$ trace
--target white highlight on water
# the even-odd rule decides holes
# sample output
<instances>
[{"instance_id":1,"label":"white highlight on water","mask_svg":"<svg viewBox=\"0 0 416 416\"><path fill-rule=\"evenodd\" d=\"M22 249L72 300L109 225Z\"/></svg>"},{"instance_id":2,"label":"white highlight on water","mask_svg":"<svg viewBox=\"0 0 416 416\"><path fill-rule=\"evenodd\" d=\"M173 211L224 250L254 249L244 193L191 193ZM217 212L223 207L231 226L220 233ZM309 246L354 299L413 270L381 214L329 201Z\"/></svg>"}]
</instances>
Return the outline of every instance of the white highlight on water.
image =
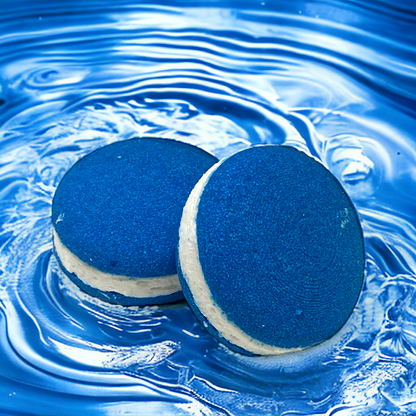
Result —
<instances>
[{"instance_id":1,"label":"white highlight on water","mask_svg":"<svg viewBox=\"0 0 416 416\"><path fill-rule=\"evenodd\" d=\"M260 355L277 355L302 350L299 348L287 349L269 345L255 339L244 332L231 321L216 303L206 282L204 276L199 259L199 255L196 230L196 219L201 195L210 177L226 159L223 159L206 172L201 178L191 193L184 208L179 231L179 261L183 276L191 292L197 307L202 314L218 332L220 336L236 346L240 347L249 352Z\"/></svg>"},{"instance_id":2,"label":"white highlight on water","mask_svg":"<svg viewBox=\"0 0 416 416\"><path fill-rule=\"evenodd\" d=\"M140 298L144 298L168 295L181 291L178 274L159 277L144 278L132 277L121 275L116 275L103 272L84 262L71 252L61 241L55 229L53 229L53 236L55 249L63 266L71 273L75 274L81 281L89 286L101 291L114 292L130 297Z\"/></svg>"}]
</instances>

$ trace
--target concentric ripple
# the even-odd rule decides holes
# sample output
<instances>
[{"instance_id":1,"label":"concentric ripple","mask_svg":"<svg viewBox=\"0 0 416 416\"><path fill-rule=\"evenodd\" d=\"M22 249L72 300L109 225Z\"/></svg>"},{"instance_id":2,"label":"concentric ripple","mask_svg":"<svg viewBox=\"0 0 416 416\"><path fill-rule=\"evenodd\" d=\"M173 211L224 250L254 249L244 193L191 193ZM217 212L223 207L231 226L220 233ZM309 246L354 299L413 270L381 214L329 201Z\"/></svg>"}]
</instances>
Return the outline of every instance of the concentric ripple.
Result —
<instances>
[{"instance_id":1,"label":"concentric ripple","mask_svg":"<svg viewBox=\"0 0 416 416\"><path fill-rule=\"evenodd\" d=\"M193 5L184 1L130 2L90 1L56 2L17 0L1 6L0 23L0 353L0 415L151 415L323 415L416 414L416 110L416 11L414 2L343 0L244 2L214 0ZM222 157L256 143L286 143L318 157L340 180L358 208L365 235L367 258L366 280L363 294L348 324L333 339L307 351L282 357L249 358L233 353L217 343L198 323L185 303L167 307L127 308L106 304L80 291L61 271L52 252L50 215L53 194L63 174L81 157L104 144L139 136L167 137L193 143Z\"/></svg>"}]
</instances>

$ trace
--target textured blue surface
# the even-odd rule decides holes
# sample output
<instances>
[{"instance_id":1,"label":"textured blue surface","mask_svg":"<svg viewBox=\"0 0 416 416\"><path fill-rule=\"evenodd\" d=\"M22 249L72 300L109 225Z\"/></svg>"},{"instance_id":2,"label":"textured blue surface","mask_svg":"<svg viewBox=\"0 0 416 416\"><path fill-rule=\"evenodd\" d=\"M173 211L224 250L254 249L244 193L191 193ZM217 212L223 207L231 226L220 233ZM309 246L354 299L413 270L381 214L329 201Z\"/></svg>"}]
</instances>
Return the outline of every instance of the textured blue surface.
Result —
<instances>
[{"instance_id":1,"label":"textured blue surface","mask_svg":"<svg viewBox=\"0 0 416 416\"><path fill-rule=\"evenodd\" d=\"M101 271L113 274L137 277L155 277L176 274L175 253L178 236L177 232L183 207L190 192L202 174L218 160L214 156L194 146L176 141L152 138L142 138L119 142L100 148L77 162L66 174L57 188L52 205L52 222L63 244L80 259Z\"/></svg>"},{"instance_id":2,"label":"textured blue surface","mask_svg":"<svg viewBox=\"0 0 416 416\"><path fill-rule=\"evenodd\" d=\"M307 347L328 339L338 331L349 317L358 299L363 282L365 261L363 234L355 208L337 179L323 165L295 149L283 146L257 146L237 153L223 162L211 176L201 195L196 219L199 259L205 279L218 306L236 326L255 339L270 345L286 348Z\"/></svg>"}]
</instances>

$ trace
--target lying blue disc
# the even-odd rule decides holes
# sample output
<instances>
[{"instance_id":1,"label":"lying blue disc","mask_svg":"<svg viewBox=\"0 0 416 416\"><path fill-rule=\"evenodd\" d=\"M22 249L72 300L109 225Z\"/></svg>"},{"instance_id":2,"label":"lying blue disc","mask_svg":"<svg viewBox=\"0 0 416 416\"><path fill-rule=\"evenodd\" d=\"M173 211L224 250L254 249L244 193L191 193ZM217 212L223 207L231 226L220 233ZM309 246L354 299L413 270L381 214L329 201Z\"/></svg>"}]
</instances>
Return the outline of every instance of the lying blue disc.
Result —
<instances>
[{"instance_id":1,"label":"lying blue disc","mask_svg":"<svg viewBox=\"0 0 416 416\"><path fill-rule=\"evenodd\" d=\"M189 194L203 173L219 160L198 147L177 141L152 138L141 138L117 142L99 149L78 161L66 174L58 186L53 200L52 215L55 253L63 269L73 281L88 293L107 301L124 305L142 305L172 302L183 298L176 269L175 255L178 239L178 231L182 210Z\"/></svg>"},{"instance_id":2,"label":"lying blue disc","mask_svg":"<svg viewBox=\"0 0 416 416\"><path fill-rule=\"evenodd\" d=\"M188 198L181 221L178 254L178 272L185 296L196 316L211 333L234 351L256 355L270 355L294 351L312 346L330 338L345 324L353 310L363 285L365 258L362 228L355 207L337 179L322 164L292 147L266 145L253 147L237 153L215 165L202 177Z\"/></svg>"}]
</instances>

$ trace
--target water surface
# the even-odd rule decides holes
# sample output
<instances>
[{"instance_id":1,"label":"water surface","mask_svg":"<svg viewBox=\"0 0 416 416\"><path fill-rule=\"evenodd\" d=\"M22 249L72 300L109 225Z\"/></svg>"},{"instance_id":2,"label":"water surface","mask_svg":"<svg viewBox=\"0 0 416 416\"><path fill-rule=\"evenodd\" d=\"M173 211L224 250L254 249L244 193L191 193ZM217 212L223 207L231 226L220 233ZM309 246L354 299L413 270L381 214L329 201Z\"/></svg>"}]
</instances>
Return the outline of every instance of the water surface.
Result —
<instances>
[{"instance_id":1,"label":"water surface","mask_svg":"<svg viewBox=\"0 0 416 416\"><path fill-rule=\"evenodd\" d=\"M416 46L416 7L414 2L373 1L204 1L115 2L86 0L53 2L8 1L1 4L0 27L0 353L0 414L5 415L323 415L416 414ZM222 157L256 143L290 144L319 158L339 178L356 205L364 228L367 257L366 278L363 294L348 324L330 341L301 353L277 357L250 358L235 354L216 342L198 323L185 303L169 307L127 308L106 304L82 292L62 273L52 252L50 215L53 194L64 173L81 157L108 143L140 136L166 137L193 143Z\"/></svg>"}]
</instances>

